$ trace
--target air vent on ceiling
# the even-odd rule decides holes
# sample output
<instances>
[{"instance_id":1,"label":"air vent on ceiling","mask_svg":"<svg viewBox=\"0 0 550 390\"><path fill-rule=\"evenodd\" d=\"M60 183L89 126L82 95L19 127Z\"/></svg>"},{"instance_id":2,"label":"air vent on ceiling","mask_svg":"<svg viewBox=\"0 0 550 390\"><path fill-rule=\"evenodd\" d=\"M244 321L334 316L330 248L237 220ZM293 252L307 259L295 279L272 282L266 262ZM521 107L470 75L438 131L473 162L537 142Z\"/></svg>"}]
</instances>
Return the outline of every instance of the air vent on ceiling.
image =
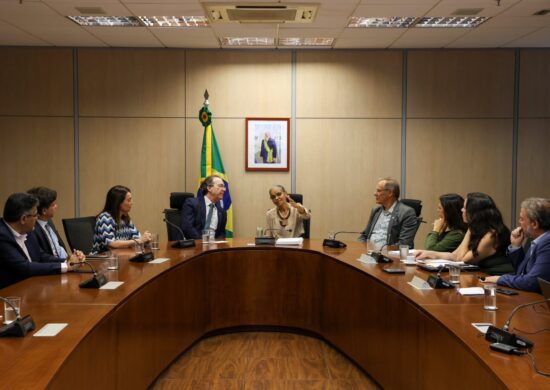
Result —
<instances>
[{"instance_id":1,"label":"air vent on ceiling","mask_svg":"<svg viewBox=\"0 0 550 390\"><path fill-rule=\"evenodd\" d=\"M75 8L80 14L85 15L102 15L106 14L106 11L100 7L75 7Z\"/></svg>"},{"instance_id":2,"label":"air vent on ceiling","mask_svg":"<svg viewBox=\"0 0 550 390\"><path fill-rule=\"evenodd\" d=\"M279 3L271 4L235 4L211 3L204 5L206 12L211 23L311 23L315 18L318 5L314 4L283 4Z\"/></svg>"},{"instance_id":3,"label":"air vent on ceiling","mask_svg":"<svg viewBox=\"0 0 550 390\"><path fill-rule=\"evenodd\" d=\"M543 9L533 14L533 16L540 16L545 15L549 13L550 13L550 9Z\"/></svg>"},{"instance_id":4,"label":"air vent on ceiling","mask_svg":"<svg viewBox=\"0 0 550 390\"><path fill-rule=\"evenodd\" d=\"M464 8L460 9L456 9L453 13L452 11L451 15L460 16L471 16L479 14L483 9L484 8Z\"/></svg>"}]
</instances>

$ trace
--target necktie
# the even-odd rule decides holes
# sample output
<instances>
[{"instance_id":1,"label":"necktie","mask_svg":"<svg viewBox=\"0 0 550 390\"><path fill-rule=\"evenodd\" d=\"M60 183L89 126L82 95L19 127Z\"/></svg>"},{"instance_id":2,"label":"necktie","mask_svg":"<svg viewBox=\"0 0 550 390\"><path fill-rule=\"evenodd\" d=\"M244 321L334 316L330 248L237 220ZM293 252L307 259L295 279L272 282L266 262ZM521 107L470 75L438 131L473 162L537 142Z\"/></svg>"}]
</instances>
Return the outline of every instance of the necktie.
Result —
<instances>
[{"instance_id":1,"label":"necktie","mask_svg":"<svg viewBox=\"0 0 550 390\"><path fill-rule=\"evenodd\" d=\"M52 244L52 248L55 256L61 259L62 258L63 259L67 257L67 253L65 251L59 244L59 242L55 233L51 227L50 225L46 224L45 227L46 227L46 231L48 234L50 238Z\"/></svg>"},{"instance_id":2,"label":"necktie","mask_svg":"<svg viewBox=\"0 0 550 390\"><path fill-rule=\"evenodd\" d=\"M209 206L209 208L205 224L204 229L210 229L210 225L212 220L213 211L215 206L212 202Z\"/></svg>"}]
</instances>

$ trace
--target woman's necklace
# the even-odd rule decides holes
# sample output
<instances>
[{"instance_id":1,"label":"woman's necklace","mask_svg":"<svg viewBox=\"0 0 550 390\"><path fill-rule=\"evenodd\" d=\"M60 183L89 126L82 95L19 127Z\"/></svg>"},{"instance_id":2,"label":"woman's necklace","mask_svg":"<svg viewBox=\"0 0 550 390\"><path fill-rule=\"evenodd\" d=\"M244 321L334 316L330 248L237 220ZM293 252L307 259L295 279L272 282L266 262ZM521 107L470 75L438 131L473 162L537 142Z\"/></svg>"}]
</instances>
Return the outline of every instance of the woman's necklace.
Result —
<instances>
[{"instance_id":1,"label":"woman's necklace","mask_svg":"<svg viewBox=\"0 0 550 390\"><path fill-rule=\"evenodd\" d=\"M290 215L290 207L287 211L285 216L283 216L283 215L279 209L278 207L277 209L277 214L279 218L280 225L283 226L287 226L288 223L288 219Z\"/></svg>"}]
</instances>

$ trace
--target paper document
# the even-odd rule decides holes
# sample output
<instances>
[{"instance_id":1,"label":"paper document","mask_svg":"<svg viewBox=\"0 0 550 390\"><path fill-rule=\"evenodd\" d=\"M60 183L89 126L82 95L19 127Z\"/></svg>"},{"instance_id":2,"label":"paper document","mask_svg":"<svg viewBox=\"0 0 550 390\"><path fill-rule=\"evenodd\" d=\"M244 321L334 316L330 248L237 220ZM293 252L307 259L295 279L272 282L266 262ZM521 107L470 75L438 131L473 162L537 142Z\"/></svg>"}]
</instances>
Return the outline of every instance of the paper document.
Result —
<instances>
[{"instance_id":1,"label":"paper document","mask_svg":"<svg viewBox=\"0 0 550 390\"><path fill-rule=\"evenodd\" d=\"M303 245L303 239L302 237L299 237L295 238L281 238L277 239L275 244L277 245L292 246L298 246Z\"/></svg>"},{"instance_id":2,"label":"paper document","mask_svg":"<svg viewBox=\"0 0 550 390\"><path fill-rule=\"evenodd\" d=\"M119 281L111 281L100 287L100 289L115 289L117 288L125 282Z\"/></svg>"},{"instance_id":3,"label":"paper document","mask_svg":"<svg viewBox=\"0 0 550 390\"><path fill-rule=\"evenodd\" d=\"M481 287L469 287L467 288L459 288L458 291L461 295L484 295L484 289Z\"/></svg>"},{"instance_id":4,"label":"paper document","mask_svg":"<svg viewBox=\"0 0 550 390\"><path fill-rule=\"evenodd\" d=\"M160 264L170 260L169 258L158 258L156 259L155 259L149 262L149 264Z\"/></svg>"},{"instance_id":5,"label":"paper document","mask_svg":"<svg viewBox=\"0 0 550 390\"><path fill-rule=\"evenodd\" d=\"M65 323L50 323L45 325L39 330L35 333L32 335L35 337L51 337L55 336L69 324Z\"/></svg>"},{"instance_id":6,"label":"paper document","mask_svg":"<svg viewBox=\"0 0 550 390\"><path fill-rule=\"evenodd\" d=\"M425 280L416 276L414 276L412 280L407 283L416 289L421 290L431 290L432 288Z\"/></svg>"}]
</instances>

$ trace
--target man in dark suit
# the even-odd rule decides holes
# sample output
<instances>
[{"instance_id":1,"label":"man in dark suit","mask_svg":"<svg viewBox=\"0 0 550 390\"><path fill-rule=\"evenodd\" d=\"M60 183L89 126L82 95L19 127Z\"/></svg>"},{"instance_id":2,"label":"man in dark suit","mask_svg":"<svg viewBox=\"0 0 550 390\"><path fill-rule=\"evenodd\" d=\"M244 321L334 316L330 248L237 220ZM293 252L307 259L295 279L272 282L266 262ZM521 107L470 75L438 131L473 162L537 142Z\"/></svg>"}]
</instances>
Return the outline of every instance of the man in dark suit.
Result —
<instances>
[{"instance_id":1,"label":"man in dark suit","mask_svg":"<svg viewBox=\"0 0 550 390\"><path fill-rule=\"evenodd\" d=\"M225 237L225 230L227 219L227 214L223 207L222 200L226 189L223 181L218 175L210 175L201 184L201 191L203 195L196 198L190 198L186 199L182 211L181 224L181 228L187 238L198 239L202 238L202 231L208 229L215 230L215 237Z\"/></svg>"},{"instance_id":2,"label":"man in dark suit","mask_svg":"<svg viewBox=\"0 0 550 390\"><path fill-rule=\"evenodd\" d=\"M417 218L414 209L404 204L399 201L400 189L399 184L395 179L389 178L385 178L378 182L374 195L377 205L371 212L367 226L363 232L359 237L359 241L365 242L369 240L378 247L385 245L408 245L412 248L414 244L414 239L417 228Z\"/></svg>"},{"instance_id":3,"label":"man in dark suit","mask_svg":"<svg viewBox=\"0 0 550 390\"><path fill-rule=\"evenodd\" d=\"M510 245L507 252L507 256L512 262L516 273L507 275L486 277L484 282L495 283L505 286L528 291L541 292L537 278L541 278L550 281L550 199L538 198L528 198L522 202L519 217L519 226L511 232ZM528 249L523 244L532 239Z\"/></svg>"},{"instance_id":4,"label":"man in dark suit","mask_svg":"<svg viewBox=\"0 0 550 390\"><path fill-rule=\"evenodd\" d=\"M29 234L34 229L38 214L37 210L38 200L33 195L25 193L14 193L7 199L3 213L3 217L0 221L0 289L31 276L65 273L73 268L64 262L60 262L58 258L42 251L34 235ZM84 255L76 250L69 260L77 262L85 259Z\"/></svg>"},{"instance_id":5,"label":"man in dark suit","mask_svg":"<svg viewBox=\"0 0 550 390\"><path fill-rule=\"evenodd\" d=\"M64 243L56 229L52 220L58 207L56 200L57 196L57 191L44 187L36 187L27 191L38 199L39 203L37 207L38 213L38 220L32 233L36 238L41 249L48 254L58 257L61 261L65 261L68 256Z\"/></svg>"}]
</instances>

